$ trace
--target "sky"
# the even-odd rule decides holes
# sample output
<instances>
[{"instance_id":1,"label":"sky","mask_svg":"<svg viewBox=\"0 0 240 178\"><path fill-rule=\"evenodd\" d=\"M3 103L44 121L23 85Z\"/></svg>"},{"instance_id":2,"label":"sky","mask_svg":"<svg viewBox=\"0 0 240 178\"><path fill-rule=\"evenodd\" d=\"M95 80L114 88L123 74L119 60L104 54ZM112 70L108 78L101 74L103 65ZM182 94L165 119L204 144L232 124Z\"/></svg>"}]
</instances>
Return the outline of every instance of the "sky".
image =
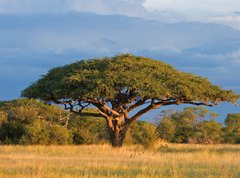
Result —
<instances>
[{"instance_id":1,"label":"sky","mask_svg":"<svg viewBox=\"0 0 240 178\"><path fill-rule=\"evenodd\" d=\"M211 22L229 25L235 28L240 29L240 4L239 0L113 0L115 1L109 0L52 0L51 1L45 0L0 0L0 13L29 13L52 12L58 12L81 11L92 12L100 14L120 14L145 18L150 19L154 19L168 22L187 21L192 21Z\"/></svg>"},{"instance_id":2,"label":"sky","mask_svg":"<svg viewBox=\"0 0 240 178\"><path fill-rule=\"evenodd\" d=\"M96 57L111 56L126 52L162 60L173 65L178 69L206 77L215 84L240 93L240 1L236 0L141 0L53 0L0 0L0 100L5 100L17 98L22 90L47 72L50 68L70 63L76 60ZM224 104L212 110L226 114L230 112L239 112L239 108Z\"/></svg>"}]
</instances>

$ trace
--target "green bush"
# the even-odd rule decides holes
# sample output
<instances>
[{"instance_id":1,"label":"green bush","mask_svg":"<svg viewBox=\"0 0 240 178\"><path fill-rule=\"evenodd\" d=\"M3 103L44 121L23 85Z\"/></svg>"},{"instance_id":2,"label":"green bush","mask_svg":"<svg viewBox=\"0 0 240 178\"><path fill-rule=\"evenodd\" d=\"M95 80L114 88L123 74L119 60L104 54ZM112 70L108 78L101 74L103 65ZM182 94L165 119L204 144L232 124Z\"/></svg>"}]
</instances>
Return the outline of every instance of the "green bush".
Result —
<instances>
[{"instance_id":1,"label":"green bush","mask_svg":"<svg viewBox=\"0 0 240 178\"><path fill-rule=\"evenodd\" d=\"M126 135L132 139L126 139L129 140L133 143L131 144L140 144L144 146L145 148L149 148L154 146L154 145L158 139L156 130L156 126L153 124L143 121L136 121L130 128L129 132L130 134L128 135Z\"/></svg>"},{"instance_id":2,"label":"green bush","mask_svg":"<svg viewBox=\"0 0 240 178\"><path fill-rule=\"evenodd\" d=\"M4 121L0 126L0 143L3 144L18 144L20 143L20 139L26 132L26 125L23 124L14 120L9 120L11 121Z\"/></svg>"},{"instance_id":3,"label":"green bush","mask_svg":"<svg viewBox=\"0 0 240 178\"><path fill-rule=\"evenodd\" d=\"M85 111L79 116L77 115L72 115L70 122L69 120L68 128L73 134L73 143L76 144L96 144L109 142L109 136L107 128L105 119L101 117L97 117L87 116L86 113L93 113L97 114L97 110L89 109Z\"/></svg>"},{"instance_id":4,"label":"green bush","mask_svg":"<svg viewBox=\"0 0 240 178\"><path fill-rule=\"evenodd\" d=\"M22 99L1 103L0 110L1 115L0 130L0 143L5 144L67 144L72 143L72 136L70 131L63 126L66 121L67 116L67 112L58 107L48 105L36 100Z\"/></svg>"},{"instance_id":5,"label":"green bush","mask_svg":"<svg viewBox=\"0 0 240 178\"><path fill-rule=\"evenodd\" d=\"M70 131L64 127L60 125L54 124L52 124L46 121L42 120L37 120L31 125L26 126L26 131L24 135L20 138L20 143L25 144L34 144L49 145L51 144L56 145L71 144L72 142L72 135Z\"/></svg>"}]
</instances>

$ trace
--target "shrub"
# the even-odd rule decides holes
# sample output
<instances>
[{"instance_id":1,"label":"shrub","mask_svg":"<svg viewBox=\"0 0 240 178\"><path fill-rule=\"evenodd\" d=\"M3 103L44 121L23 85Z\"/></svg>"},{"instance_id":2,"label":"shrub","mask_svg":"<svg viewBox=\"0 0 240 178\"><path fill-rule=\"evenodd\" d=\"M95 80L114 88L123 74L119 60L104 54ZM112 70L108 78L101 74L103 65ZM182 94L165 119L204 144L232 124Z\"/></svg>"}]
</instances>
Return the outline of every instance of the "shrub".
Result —
<instances>
[{"instance_id":1,"label":"shrub","mask_svg":"<svg viewBox=\"0 0 240 178\"><path fill-rule=\"evenodd\" d=\"M52 124L46 121L42 120L37 120L31 125L26 126L26 130L24 135L20 138L20 143L25 144L34 144L49 145L51 144L56 145L71 144L72 142L72 135L69 130L64 127L60 125L54 124Z\"/></svg>"},{"instance_id":2,"label":"shrub","mask_svg":"<svg viewBox=\"0 0 240 178\"><path fill-rule=\"evenodd\" d=\"M0 131L0 142L3 144L63 144L67 144L72 142L72 137L71 132L61 125L65 124L62 123L64 116L67 116L67 112L58 107L48 105L36 100L22 99L1 103L0 110L1 114Z\"/></svg>"},{"instance_id":3,"label":"shrub","mask_svg":"<svg viewBox=\"0 0 240 178\"><path fill-rule=\"evenodd\" d=\"M156 126L153 124L143 121L136 121L130 128L130 134L127 136L131 137L131 140L133 144L140 144L144 146L145 148L149 148L154 146L154 145L158 139L156 130Z\"/></svg>"},{"instance_id":4,"label":"shrub","mask_svg":"<svg viewBox=\"0 0 240 178\"><path fill-rule=\"evenodd\" d=\"M109 136L104 118L100 117L93 117L82 114L83 115L78 116L76 115L72 115L72 117L70 121L69 120L68 128L73 134L73 143L76 144L94 144L105 143L109 141ZM91 112L96 113L96 111L92 109L88 109L88 110L82 112L88 113Z\"/></svg>"}]
</instances>

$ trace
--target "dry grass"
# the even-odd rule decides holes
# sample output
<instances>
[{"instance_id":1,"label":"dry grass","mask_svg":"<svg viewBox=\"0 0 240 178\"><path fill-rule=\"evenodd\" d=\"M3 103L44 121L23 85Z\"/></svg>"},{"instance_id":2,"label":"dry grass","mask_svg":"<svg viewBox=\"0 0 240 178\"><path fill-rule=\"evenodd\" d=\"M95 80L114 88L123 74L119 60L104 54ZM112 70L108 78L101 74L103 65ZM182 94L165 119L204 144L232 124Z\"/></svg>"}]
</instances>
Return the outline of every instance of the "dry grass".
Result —
<instances>
[{"instance_id":1,"label":"dry grass","mask_svg":"<svg viewBox=\"0 0 240 178\"><path fill-rule=\"evenodd\" d=\"M218 177L235 178L240 177L240 146L228 145L212 145L208 146L202 145L171 145L167 147L158 146L157 148L150 150L145 150L140 147L132 146L124 147L120 149L112 149L109 145L87 146L0 146L0 177L48 177L114 177L173 177L177 178L192 177Z\"/></svg>"}]
</instances>

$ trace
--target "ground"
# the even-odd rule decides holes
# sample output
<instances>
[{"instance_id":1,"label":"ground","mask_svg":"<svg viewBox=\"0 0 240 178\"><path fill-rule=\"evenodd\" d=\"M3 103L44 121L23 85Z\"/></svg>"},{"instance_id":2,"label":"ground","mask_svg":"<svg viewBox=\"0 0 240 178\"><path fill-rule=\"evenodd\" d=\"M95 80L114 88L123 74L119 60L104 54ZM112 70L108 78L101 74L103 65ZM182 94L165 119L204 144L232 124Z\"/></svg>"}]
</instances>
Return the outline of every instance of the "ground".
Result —
<instances>
[{"instance_id":1,"label":"ground","mask_svg":"<svg viewBox=\"0 0 240 178\"><path fill-rule=\"evenodd\" d=\"M193 177L214 177L235 178L240 177L240 145L184 145L168 144L167 147L165 143L159 145L155 148L149 149L145 149L140 146L128 146L118 149L114 149L107 145L73 146L0 146L0 177L48 177L123 177L172 177L176 178Z\"/></svg>"}]
</instances>

